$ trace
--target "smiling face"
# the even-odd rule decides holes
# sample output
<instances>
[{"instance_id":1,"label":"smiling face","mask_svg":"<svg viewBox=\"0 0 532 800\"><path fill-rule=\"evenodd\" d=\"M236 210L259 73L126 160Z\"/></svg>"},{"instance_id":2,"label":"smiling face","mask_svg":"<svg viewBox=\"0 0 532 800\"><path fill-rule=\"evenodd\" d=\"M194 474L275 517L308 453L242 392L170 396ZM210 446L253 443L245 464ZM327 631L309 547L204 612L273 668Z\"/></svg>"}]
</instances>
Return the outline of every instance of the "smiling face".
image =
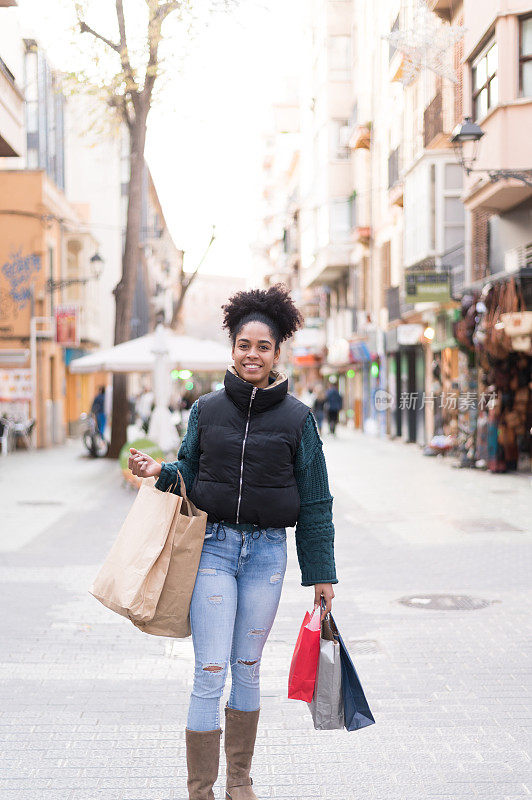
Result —
<instances>
[{"instance_id":1,"label":"smiling face","mask_svg":"<svg viewBox=\"0 0 532 800\"><path fill-rule=\"evenodd\" d=\"M250 321L243 326L237 335L232 351L232 355L237 372L242 378L258 388L267 388L269 374L278 361L280 354L280 348L276 347L275 339L269 327L264 323L256 321Z\"/></svg>"}]
</instances>

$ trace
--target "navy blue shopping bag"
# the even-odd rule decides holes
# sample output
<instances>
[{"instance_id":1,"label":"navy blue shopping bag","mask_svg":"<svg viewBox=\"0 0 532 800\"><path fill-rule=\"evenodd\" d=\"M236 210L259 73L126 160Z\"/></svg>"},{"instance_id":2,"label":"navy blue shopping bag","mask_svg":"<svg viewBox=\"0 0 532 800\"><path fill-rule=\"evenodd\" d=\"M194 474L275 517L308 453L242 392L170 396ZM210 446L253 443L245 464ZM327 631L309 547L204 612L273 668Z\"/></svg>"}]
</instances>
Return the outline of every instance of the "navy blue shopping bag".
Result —
<instances>
[{"instance_id":1,"label":"navy blue shopping bag","mask_svg":"<svg viewBox=\"0 0 532 800\"><path fill-rule=\"evenodd\" d=\"M329 614L332 625L333 633L340 643L340 654L342 681L342 689L344 704L345 727L349 732L360 729L375 723L355 668L350 656L331 614Z\"/></svg>"}]
</instances>

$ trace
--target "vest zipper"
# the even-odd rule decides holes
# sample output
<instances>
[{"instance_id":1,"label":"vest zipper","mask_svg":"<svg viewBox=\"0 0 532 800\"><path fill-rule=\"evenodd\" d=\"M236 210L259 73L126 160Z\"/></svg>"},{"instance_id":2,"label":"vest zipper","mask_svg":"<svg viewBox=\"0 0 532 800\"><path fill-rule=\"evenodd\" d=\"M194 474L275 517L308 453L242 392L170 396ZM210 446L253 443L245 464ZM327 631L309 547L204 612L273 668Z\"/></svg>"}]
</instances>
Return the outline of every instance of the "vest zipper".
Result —
<instances>
[{"instance_id":1,"label":"vest zipper","mask_svg":"<svg viewBox=\"0 0 532 800\"><path fill-rule=\"evenodd\" d=\"M241 501L242 489L243 476L244 454L247 437L249 428L251 408L253 400L257 392L257 387L253 387L248 408L247 418L245 432L242 447L240 474L239 493L237 506L236 521L237 525L239 522L239 513Z\"/></svg>"}]
</instances>

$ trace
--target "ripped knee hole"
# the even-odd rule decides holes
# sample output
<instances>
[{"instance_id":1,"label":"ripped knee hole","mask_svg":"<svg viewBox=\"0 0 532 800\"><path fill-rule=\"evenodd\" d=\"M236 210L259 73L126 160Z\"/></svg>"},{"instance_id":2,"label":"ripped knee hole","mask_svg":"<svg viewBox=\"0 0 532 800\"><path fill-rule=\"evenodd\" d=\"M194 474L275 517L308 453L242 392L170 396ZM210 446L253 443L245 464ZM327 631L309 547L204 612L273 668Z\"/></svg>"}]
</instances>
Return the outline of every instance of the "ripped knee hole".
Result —
<instances>
[{"instance_id":1,"label":"ripped knee hole","mask_svg":"<svg viewBox=\"0 0 532 800\"><path fill-rule=\"evenodd\" d=\"M252 629L248 631L248 636L263 636L267 633L265 629Z\"/></svg>"},{"instance_id":2,"label":"ripped knee hole","mask_svg":"<svg viewBox=\"0 0 532 800\"><path fill-rule=\"evenodd\" d=\"M214 595L208 597L209 602L213 604L221 604L223 599L221 595Z\"/></svg>"}]
</instances>

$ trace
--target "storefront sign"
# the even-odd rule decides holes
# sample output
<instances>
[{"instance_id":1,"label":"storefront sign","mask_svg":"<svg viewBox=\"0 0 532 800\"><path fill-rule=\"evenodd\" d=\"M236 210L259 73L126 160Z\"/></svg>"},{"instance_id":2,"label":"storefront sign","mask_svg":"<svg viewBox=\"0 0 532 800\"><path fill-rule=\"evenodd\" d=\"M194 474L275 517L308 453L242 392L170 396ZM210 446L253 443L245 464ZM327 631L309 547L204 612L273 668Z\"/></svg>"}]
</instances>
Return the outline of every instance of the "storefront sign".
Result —
<instances>
[{"instance_id":1,"label":"storefront sign","mask_svg":"<svg viewBox=\"0 0 532 800\"><path fill-rule=\"evenodd\" d=\"M352 341L349 346L350 350L350 359L351 363L365 363L371 361L371 354L365 341Z\"/></svg>"},{"instance_id":2,"label":"storefront sign","mask_svg":"<svg viewBox=\"0 0 532 800\"><path fill-rule=\"evenodd\" d=\"M79 309L75 304L58 305L55 310L56 336L56 342L61 345L71 347L76 347L79 343Z\"/></svg>"},{"instance_id":3,"label":"storefront sign","mask_svg":"<svg viewBox=\"0 0 532 800\"><path fill-rule=\"evenodd\" d=\"M32 378L30 369L0 369L0 401L6 401L10 402L19 401L30 401L32 398Z\"/></svg>"},{"instance_id":4,"label":"storefront sign","mask_svg":"<svg viewBox=\"0 0 532 800\"><path fill-rule=\"evenodd\" d=\"M398 326L397 331L397 341L399 345L407 346L408 345L414 345L420 343L424 328L421 324L406 324Z\"/></svg>"},{"instance_id":5,"label":"storefront sign","mask_svg":"<svg viewBox=\"0 0 532 800\"><path fill-rule=\"evenodd\" d=\"M406 300L412 303L419 302L445 302L451 299L450 284L450 276L448 272L425 271L405 273L405 282Z\"/></svg>"},{"instance_id":6,"label":"storefront sign","mask_svg":"<svg viewBox=\"0 0 532 800\"><path fill-rule=\"evenodd\" d=\"M293 353L293 361L294 365L299 366L317 366L321 364L322 358L318 355L311 353Z\"/></svg>"}]
</instances>

